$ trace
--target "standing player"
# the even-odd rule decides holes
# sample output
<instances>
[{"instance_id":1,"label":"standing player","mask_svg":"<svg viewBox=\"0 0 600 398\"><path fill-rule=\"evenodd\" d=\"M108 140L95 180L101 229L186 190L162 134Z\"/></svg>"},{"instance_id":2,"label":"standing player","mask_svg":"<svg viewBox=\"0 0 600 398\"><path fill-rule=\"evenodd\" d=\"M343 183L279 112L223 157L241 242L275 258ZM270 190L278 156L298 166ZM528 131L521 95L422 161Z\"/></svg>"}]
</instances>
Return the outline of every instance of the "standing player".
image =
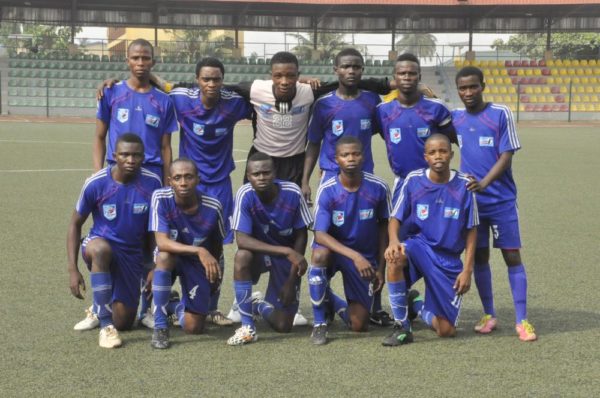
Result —
<instances>
[{"instance_id":1,"label":"standing player","mask_svg":"<svg viewBox=\"0 0 600 398\"><path fill-rule=\"evenodd\" d=\"M404 276L404 268L408 265L411 278L408 284L413 283L422 276L425 280L425 301L421 303L421 317L441 337L450 337L455 335L463 295L469 290L473 268L478 220L477 204L474 195L467 188L468 176L450 169L450 162L453 156L449 139L442 134L432 134L425 143L424 157L429 168L416 170L408 175L403 184L389 224L389 245L384 254L389 267L387 274L390 303L395 320L394 331L381 342L385 346L395 346L410 343L413 339L407 307L407 283ZM404 223L408 226L408 238L401 243L400 229ZM460 256L465 249L464 267Z\"/></svg>"},{"instance_id":2,"label":"standing player","mask_svg":"<svg viewBox=\"0 0 600 398\"><path fill-rule=\"evenodd\" d=\"M451 122L451 114L440 99L425 97L419 90L418 86L421 78L420 65L418 58L406 52L397 58L394 70L395 85L397 89L398 95L394 100L382 103L378 106L376 119L379 130L385 142L390 166L396 177L394 183L392 198L395 204L403 181L410 172L428 166L423 158L424 146L425 141L431 134L439 132L448 136L454 141L454 129Z\"/></svg>"},{"instance_id":3,"label":"standing player","mask_svg":"<svg viewBox=\"0 0 600 398\"><path fill-rule=\"evenodd\" d=\"M339 175L333 177L322 183L317 194L314 225L315 245L308 274L309 288L314 316L314 325L311 339L314 344L321 345L327 343L327 326L324 301L328 288L328 267L334 267L342 272L346 302L330 291L329 296L333 308L353 331L362 332L367 331L374 292L383 288L385 270L384 251L387 244L387 221L390 209L390 199L389 190L385 182L372 174L362 171L362 165L364 160L362 143L357 137L345 136L338 140L336 146L336 160L340 169Z\"/></svg>"},{"instance_id":4,"label":"standing player","mask_svg":"<svg viewBox=\"0 0 600 398\"><path fill-rule=\"evenodd\" d=\"M290 332L299 304L300 277L306 272L307 263L304 257L307 241L307 227L312 224L311 214L298 186L291 182L275 180L273 161L269 156L257 151L247 161L246 176L249 181L237 191L233 227L236 233L236 240L238 247L234 262L234 289L242 325L228 341L228 345L240 345L257 341L257 336L252 314L261 315L277 332ZM269 282L264 300L253 299L252 285L257 283L262 272L269 272Z\"/></svg>"},{"instance_id":5,"label":"standing player","mask_svg":"<svg viewBox=\"0 0 600 398\"><path fill-rule=\"evenodd\" d=\"M149 231L154 231L157 246L156 263L152 282L154 329L151 344L155 349L165 349L169 347L169 335L167 317L167 311L172 281L172 271L176 269L181 283L182 301L176 312L182 329L187 333L199 334L203 332L205 320L208 310L211 293L219 288L222 276L217 259L221 256L224 233L224 225L221 205L219 201L198 191L198 171L193 161L181 158L171 163L169 178L170 187L155 191L152 197Z\"/></svg>"},{"instance_id":6,"label":"standing player","mask_svg":"<svg viewBox=\"0 0 600 398\"><path fill-rule=\"evenodd\" d=\"M457 89L465 108L454 111L453 116L461 151L461 171L475 177L468 187L477 194L477 201L481 216L475 261L475 280L485 313L481 320L475 327L475 331L484 334L489 333L496 328L497 322L493 300L492 283L489 261L489 233L491 228L494 247L500 248L505 262L508 267L508 275L515 308L516 322L516 330L521 341L533 341L537 338L533 326L527 321L527 277L520 253L521 245L516 198L516 186L512 175L511 166L513 154L521 148L511 112L507 106L484 102L482 94L485 87L483 73L476 67L465 67L456 74Z\"/></svg>"},{"instance_id":7,"label":"standing player","mask_svg":"<svg viewBox=\"0 0 600 398\"><path fill-rule=\"evenodd\" d=\"M80 287L85 288L84 280L77 266L78 252L82 227L91 212L93 219L93 225L82 245L82 256L91 271L91 284L93 292L93 306L100 325L99 346L106 348L119 347L122 343L117 330L130 329L134 322L139 300L141 282L143 275L143 257L142 253L147 232L149 203L153 191L161 186L161 180L157 175L141 167L144 156L144 147L141 138L131 133L124 133L116 140L115 151L112 156L116 163L101 170L87 179L83 187L69 226L67 241L71 294L83 300Z\"/></svg>"}]
</instances>

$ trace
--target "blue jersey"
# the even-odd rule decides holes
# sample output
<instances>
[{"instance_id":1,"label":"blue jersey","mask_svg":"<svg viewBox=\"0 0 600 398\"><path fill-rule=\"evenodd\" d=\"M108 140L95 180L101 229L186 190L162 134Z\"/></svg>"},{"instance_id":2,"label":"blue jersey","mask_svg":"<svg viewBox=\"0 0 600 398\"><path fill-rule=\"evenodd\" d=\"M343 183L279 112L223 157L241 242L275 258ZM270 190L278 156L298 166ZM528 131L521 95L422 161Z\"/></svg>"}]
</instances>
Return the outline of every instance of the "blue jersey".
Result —
<instances>
[{"instance_id":1,"label":"blue jersey","mask_svg":"<svg viewBox=\"0 0 600 398\"><path fill-rule=\"evenodd\" d=\"M244 184L238 191L236 195L232 229L246 234L271 245L294 247L294 230L305 228L311 225L313 220L309 209L299 187L294 183L275 179L279 192L276 199L271 203L267 204L263 203L249 183Z\"/></svg>"},{"instance_id":2,"label":"blue jersey","mask_svg":"<svg viewBox=\"0 0 600 398\"><path fill-rule=\"evenodd\" d=\"M438 184L431 181L428 176L430 169L419 169L409 174L405 180L394 208L392 215L403 224L408 224L408 237L419 237L434 249L457 255L465 249L467 230L479 225L479 217L474 193L468 191L466 187L468 180L467 176L459 172L452 170L449 182L444 184Z\"/></svg>"},{"instance_id":3,"label":"blue jersey","mask_svg":"<svg viewBox=\"0 0 600 398\"><path fill-rule=\"evenodd\" d=\"M108 136L107 161L114 162L113 153L116 149L116 143L119 136L129 132L139 135L144 143L145 153L144 164L163 165L161 150L163 135L172 133L178 130L177 122L172 102L167 94L154 87L148 93L140 93L133 90L128 86L126 81L120 81L110 88L104 88L103 96L98 105L96 117L108 125Z\"/></svg>"},{"instance_id":4,"label":"blue jersey","mask_svg":"<svg viewBox=\"0 0 600 398\"><path fill-rule=\"evenodd\" d=\"M196 163L202 183L215 183L227 179L236 166L232 157L234 125L240 120L250 118L252 111L252 107L247 101L234 92L222 89L219 101L213 109L205 109L201 100L201 92L198 87L190 88L181 87L173 89L170 93L181 129L179 151L179 156L189 158Z\"/></svg>"},{"instance_id":5,"label":"blue jersey","mask_svg":"<svg viewBox=\"0 0 600 398\"><path fill-rule=\"evenodd\" d=\"M512 113L507 106L488 103L484 110L476 114L472 114L463 109L453 111L453 122L456 131L461 153L461 172L474 176L478 181L485 177L495 164L503 152L514 152L521 148L517 134ZM516 200L516 185L513 178L511 168L508 168L482 192L477 194L477 200L481 211L497 204Z\"/></svg>"},{"instance_id":6,"label":"blue jersey","mask_svg":"<svg viewBox=\"0 0 600 398\"><path fill-rule=\"evenodd\" d=\"M376 112L377 127L384 139L386 145L388 160L391 168L395 175L404 178L412 171L429 166L424 159L424 143L430 135L438 132L451 124L451 114L441 100L421 96L420 100L411 107L405 107L396 99L378 105Z\"/></svg>"},{"instance_id":7,"label":"blue jersey","mask_svg":"<svg viewBox=\"0 0 600 398\"><path fill-rule=\"evenodd\" d=\"M391 205L389 188L383 180L364 171L361 185L356 192L348 192L339 181L339 175L331 178L320 185L316 198L315 219L314 230L328 233L342 244L359 252L372 263L377 263L380 242L379 221L389 219Z\"/></svg>"},{"instance_id":8,"label":"blue jersey","mask_svg":"<svg viewBox=\"0 0 600 398\"><path fill-rule=\"evenodd\" d=\"M144 238L147 232L148 222L148 215L151 196L153 191L161 187L162 183L157 175L143 168L134 180L126 184L118 183L112 177L110 166L97 172L85 181L76 205L76 212L83 217L87 217L91 212L93 220L93 225L89 235L95 235L103 238L141 251Z\"/></svg>"},{"instance_id":9,"label":"blue jersey","mask_svg":"<svg viewBox=\"0 0 600 398\"><path fill-rule=\"evenodd\" d=\"M373 133L373 122L376 106L382 101L376 93L362 90L357 98L345 100L337 96L335 90L319 98L314 105L308 128L308 141L312 143L322 143L319 161L319 165L322 170L338 172L339 168L335 160L335 144L340 137L349 135L359 138L363 145L363 151L364 157L363 170L372 173L374 168L371 146L371 141Z\"/></svg>"}]
</instances>

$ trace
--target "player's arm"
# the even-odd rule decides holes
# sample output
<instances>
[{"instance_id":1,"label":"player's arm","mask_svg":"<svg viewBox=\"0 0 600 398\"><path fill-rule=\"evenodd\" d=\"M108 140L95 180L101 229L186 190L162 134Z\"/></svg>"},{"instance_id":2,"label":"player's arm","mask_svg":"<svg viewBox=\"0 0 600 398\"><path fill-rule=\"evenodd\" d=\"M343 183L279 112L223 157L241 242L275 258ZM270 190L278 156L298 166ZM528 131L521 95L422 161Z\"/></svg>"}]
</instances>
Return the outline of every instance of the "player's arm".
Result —
<instances>
[{"instance_id":1,"label":"player's arm","mask_svg":"<svg viewBox=\"0 0 600 398\"><path fill-rule=\"evenodd\" d=\"M373 268L367 259L358 252L349 247L344 245L325 231L314 230L315 241L319 244L324 246L336 253L344 256L352 260L362 278L369 280L373 279L374 273Z\"/></svg>"},{"instance_id":2,"label":"player's arm","mask_svg":"<svg viewBox=\"0 0 600 398\"><path fill-rule=\"evenodd\" d=\"M291 262L291 267L288 279L286 280L279 293L279 298L284 306L291 305L296 299L296 286L298 281L306 272L308 264L303 255L305 253L308 237L307 228L294 229L294 242L293 247L295 252L302 255L302 258L297 263Z\"/></svg>"},{"instance_id":3,"label":"player's arm","mask_svg":"<svg viewBox=\"0 0 600 398\"><path fill-rule=\"evenodd\" d=\"M385 256L385 252L388 246L389 239L388 238L388 219L381 219L378 224L379 243L378 258L378 267L376 273L376 279L377 285L374 286L374 292L380 291L383 287L385 282L386 261Z\"/></svg>"},{"instance_id":4,"label":"player's arm","mask_svg":"<svg viewBox=\"0 0 600 398\"><path fill-rule=\"evenodd\" d=\"M273 245L267 243L257 239L250 235L237 230L235 232L236 242L239 249L247 250L253 252L257 252L275 256L280 256L287 257L292 264L297 264L302 261L305 261L304 257L301 253L297 252L293 248L285 246Z\"/></svg>"},{"instance_id":5,"label":"player's arm","mask_svg":"<svg viewBox=\"0 0 600 398\"><path fill-rule=\"evenodd\" d=\"M108 124L100 119L96 119L96 125L94 138L93 145L93 166L94 172L96 172L103 168L106 154L106 138L108 130Z\"/></svg>"},{"instance_id":6,"label":"player's arm","mask_svg":"<svg viewBox=\"0 0 600 398\"><path fill-rule=\"evenodd\" d=\"M439 126L439 132L442 134L446 135L449 139L451 143L458 145L458 140L455 128L452 122L450 122L442 126Z\"/></svg>"},{"instance_id":7,"label":"player's arm","mask_svg":"<svg viewBox=\"0 0 600 398\"><path fill-rule=\"evenodd\" d=\"M463 270L458 276L454 285L457 294L463 294L469 291L471 284L471 279L473 271L475 254L477 237L477 227L475 226L467 231L465 251L464 259Z\"/></svg>"},{"instance_id":8,"label":"player's arm","mask_svg":"<svg viewBox=\"0 0 600 398\"><path fill-rule=\"evenodd\" d=\"M307 145L305 156L301 188L303 196L308 203L311 204L311 196L310 179L317 162L321 147L321 142L311 142L309 141Z\"/></svg>"},{"instance_id":9,"label":"player's arm","mask_svg":"<svg viewBox=\"0 0 600 398\"><path fill-rule=\"evenodd\" d=\"M168 176L170 175L169 171L170 165L172 161L171 135L170 133L169 133L163 134L161 142L161 155L163 163L163 185L166 186L168 185Z\"/></svg>"},{"instance_id":10,"label":"player's arm","mask_svg":"<svg viewBox=\"0 0 600 398\"><path fill-rule=\"evenodd\" d=\"M74 211L69 224L67 236L67 253L68 261L69 283L71 294L77 298L83 299L82 291L86 290L85 282L83 277L78 268L78 253L80 245L81 229L87 218L81 215L76 211Z\"/></svg>"},{"instance_id":11,"label":"player's arm","mask_svg":"<svg viewBox=\"0 0 600 398\"><path fill-rule=\"evenodd\" d=\"M399 236L400 235L401 223L396 217L392 217L388 223L387 229L388 233L388 238L389 242L384 254L385 260L389 263L396 263L402 260L404 254L404 250L403 245L400 241Z\"/></svg>"},{"instance_id":12,"label":"player's arm","mask_svg":"<svg viewBox=\"0 0 600 398\"><path fill-rule=\"evenodd\" d=\"M485 177L478 181L471 177L471 181L467 184L467 188L471 191L476 192L481 192L485 190L488 186L502 175L505 171L511 167L512 162L513 152L511 151L507 151L502 153L494 165L486 175Z\"/></svg>"}]
</instances>

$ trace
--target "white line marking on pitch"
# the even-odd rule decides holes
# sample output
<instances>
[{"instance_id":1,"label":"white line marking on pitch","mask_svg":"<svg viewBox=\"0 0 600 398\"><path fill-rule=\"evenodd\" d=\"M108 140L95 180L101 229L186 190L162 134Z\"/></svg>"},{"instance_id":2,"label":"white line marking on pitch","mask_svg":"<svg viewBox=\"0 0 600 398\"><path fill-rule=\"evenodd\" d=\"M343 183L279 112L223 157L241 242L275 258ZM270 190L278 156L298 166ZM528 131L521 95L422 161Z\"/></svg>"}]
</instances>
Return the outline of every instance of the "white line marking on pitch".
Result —
<instances>
[{"instance_id":1,"label":"white line marking on pitch","mask_svg":"<svg viewBox=\"0 0 600 398\"><path fill-rule=\"evenodd\" d=\"M0 142L11 143L23 143L44 144L64 144L85 145L90 145L93 143L89 142L74 142L66 141L68 142L58 141L50 141L28 140L0 140Z\"/></svg>"},{"instance_id":2,"label":"white line marking on pitch","mask_svg":"<svg viewBox=\"0 0 600 398\"><path fill-rule=\"evenodd\" d=\"M89 172L94 171L91 169L22 169L18 170L0 170L0 173L25 173L46 172L80 172L85 171Z\"/></svg>"}]
</instances>

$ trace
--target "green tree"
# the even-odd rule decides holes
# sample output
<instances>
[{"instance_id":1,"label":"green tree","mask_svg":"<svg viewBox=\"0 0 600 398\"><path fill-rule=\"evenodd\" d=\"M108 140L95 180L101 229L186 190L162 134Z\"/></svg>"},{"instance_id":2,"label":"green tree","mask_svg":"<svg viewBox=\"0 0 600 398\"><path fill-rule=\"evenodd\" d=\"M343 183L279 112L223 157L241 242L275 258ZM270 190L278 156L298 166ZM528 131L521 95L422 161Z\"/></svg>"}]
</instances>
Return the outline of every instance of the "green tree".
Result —
<instances>
[{"instance_id":1,"label":"green tree","mask_svg":"<svg viewBox=\"0 0 600 398\"><path fill-rule=\"evenodd\" d=\"M173 34L175 42L173 46L161 45L161 48L167 49L174 54L183 54L189 57L190 61L194 62L198 59L207 56L211 56L223 58L231 55L234 43L232 38L224 34L217 37L211 37L212 31L207 29L187 29L183 30L167 30Z\"/></svg>"},{"instance_id":2,"label":"green tree","mask_svg":"<svg viewBox=\"0 0 600 398\"><path fill-rule=\"evenodd\" d=\"M320 52L320 60L333 60L338 52L344 48L351 46L345 39L345 34L339 33L318 32L316 47ZM287 33L287 35L297 40L298 44L290 50L299 57L300 60L311 60L311 56L314 45L312 35L296 33Z\"/></svg>"},{"instance_id":3,"label":"green tree","mask_svg":"<svg viewBox=\"0 0 600 398\"><path fill-rule=\"evenodd\" d=\"M436 53L437 38L433 34L425 33L423 34L404 34L396 44L396 48L401 52L408 52L413 54L419 58L430 59L434 57Z\"/></svg>"},{"instance_id":4,"label":"green tree","mask_svg":"<svg viewBox=\"0 0 600 398\"><path fill-rule=\"evenodd\" d=\"M71 41L71 28L63 26L35 25L16 23L3 23L0 29L0 43L7 48L15 51L28 50L41 55L54 54L68 54ZM75 34L81 32L82 28L78 27L75 30Z\"/></svg>"},{"instance_id":5,"label":"green tree","mask_svg":"<svg viewBox=\"0 0 600 398\"><path fill-rule=\"evenodd\" d=\"M582 33L553 33L551 36L551 47L554 57L566 59L596 59L600 54L600 33ZM542 58L546 49L546 33L528 33L513 35L505 42L501 39L496 40L492 46L494 49L508 49L525 57L532 58Z\"/></svg>"}]
</instances>

